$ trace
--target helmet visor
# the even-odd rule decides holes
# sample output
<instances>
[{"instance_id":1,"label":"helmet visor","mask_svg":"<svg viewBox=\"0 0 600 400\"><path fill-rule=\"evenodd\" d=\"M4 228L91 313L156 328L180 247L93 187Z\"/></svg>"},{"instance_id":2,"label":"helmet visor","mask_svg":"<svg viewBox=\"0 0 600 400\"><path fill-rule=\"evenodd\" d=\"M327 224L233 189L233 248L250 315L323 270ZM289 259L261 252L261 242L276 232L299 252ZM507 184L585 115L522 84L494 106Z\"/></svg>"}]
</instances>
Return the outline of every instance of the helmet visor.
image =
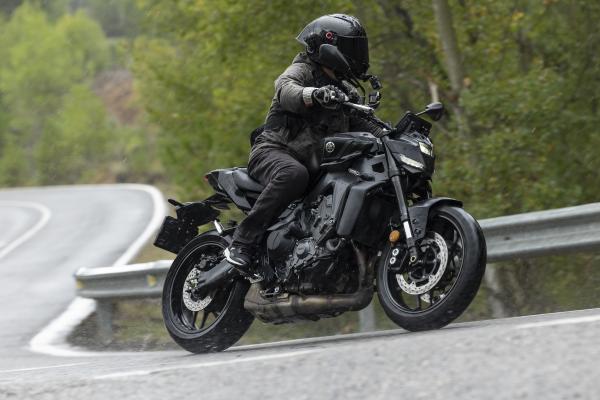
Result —
<instances>
[{"instance_id":1,"label":"helmet visor","mask_svg":"<svg viewBox=\"0 0 600 400\"><path fill-rule=\"evenodd\" d=\"M368 40L366 36L338 36L336 44L337 48L341 51L348 60L354 74L359 77L365 73L369 67L369 59Z\"/></svg>"}]
</instances>

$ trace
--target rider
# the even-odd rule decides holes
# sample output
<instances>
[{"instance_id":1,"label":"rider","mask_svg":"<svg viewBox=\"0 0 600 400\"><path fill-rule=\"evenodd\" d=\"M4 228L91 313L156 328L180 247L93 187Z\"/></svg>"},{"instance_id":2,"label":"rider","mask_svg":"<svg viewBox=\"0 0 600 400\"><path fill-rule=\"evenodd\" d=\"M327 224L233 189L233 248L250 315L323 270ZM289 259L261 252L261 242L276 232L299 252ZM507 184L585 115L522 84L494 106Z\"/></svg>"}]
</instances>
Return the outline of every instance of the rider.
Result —
<instances>
[{"instance_id":1,"label":"rider","mask_svg":"<svg viewBox=\"0 0 600 400\"><path fill-rule=\"evenodd\" d=\"M310 176L318 170L318 155L322 146L321 139L335 133L353 131L369 132L380 137L383 133L381 128L370 122L344 114L340 104L346 95L355 100L359 99L357 90L343 78L364 78L369 65L368 44L365 30L357 18L342 14L321 16L308 24L296 38L305 47L305 51L297 55L291 64L275 82L275 93L267 116L263 133L256 138L251 150L248 166L248 174L265 186L252 209L236 229L233 242L224 252L227 262L246 275L254 275L251 264L253 250L267 229L292 201L302 196L307 188ZM333 45L340 51L350 66L353 77L344 75L320 56L320 47L326 44Z\"/></svg>"}]
</instances>

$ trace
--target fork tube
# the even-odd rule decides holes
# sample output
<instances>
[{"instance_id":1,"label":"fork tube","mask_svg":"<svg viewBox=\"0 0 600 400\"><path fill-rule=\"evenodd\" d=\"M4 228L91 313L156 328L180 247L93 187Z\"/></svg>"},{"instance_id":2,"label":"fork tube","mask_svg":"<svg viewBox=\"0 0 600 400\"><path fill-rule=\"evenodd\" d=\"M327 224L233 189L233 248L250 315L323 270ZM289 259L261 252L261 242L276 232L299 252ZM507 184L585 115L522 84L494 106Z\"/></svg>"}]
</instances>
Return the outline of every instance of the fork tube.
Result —
<instances>
[{"instance_id":1,"label":"fork tube","mask_svg":"<svg viewBox=\"0 0 600 400\"><path fill-rule=\"evenodd\" d=\"M412 229L405 196L400 177L400 171L397 164L392 155L387 145L388 138L385 135L382 139L385 148L387 163L388 161L388 172L391 181L394 187L400 214L400 219L404 233L405 238L409 251L411 264L417 260L418 256Z\"/></svg>"}]
</instances>

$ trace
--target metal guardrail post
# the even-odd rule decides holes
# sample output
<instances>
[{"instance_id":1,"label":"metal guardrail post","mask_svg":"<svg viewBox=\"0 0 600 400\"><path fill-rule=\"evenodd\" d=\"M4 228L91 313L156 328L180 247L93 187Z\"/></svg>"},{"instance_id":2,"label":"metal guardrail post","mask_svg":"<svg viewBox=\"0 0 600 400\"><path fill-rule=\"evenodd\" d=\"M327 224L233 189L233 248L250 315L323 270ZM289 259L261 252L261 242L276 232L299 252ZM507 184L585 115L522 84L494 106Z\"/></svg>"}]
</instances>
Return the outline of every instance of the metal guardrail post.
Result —
<instances>
[{"instance_id":1,"label":"metal guardrail post","mask_svg":"<svg viewBox=\"0 0 600 400\"><path fill-rule=\"evenodd\" d=\"M372 301L367 307L359 311L359 328L360 332L370 332L376 330L376 323L374 307Z\"/></svg>"},{"instance_id":2,"label":"metal guardrail post","mask_svg":"<svg viewBox=\"0 0 600 400\"><path fill-rule=\"evenodd\" d=\"M487 295L487 301L493 318L503 318L509 316L509 313L506 308L505 304L502 300L502 287L499 279L496 265L492 264L487 264L484 279L485 285L488 292Z\"/></svg>"},{"instance_id":3,"label":"metal guardrail post","mask_svg":"<svg viewBox=\"0 0 600 400\"><path fill-rule=\"evenodd\" d=\"M99 339L102 344L106 345L111 343L113 339L113 322L114 302L109 299L97 300L96 310L96 314L97 332Z\"/></svg>"}]
</instances>

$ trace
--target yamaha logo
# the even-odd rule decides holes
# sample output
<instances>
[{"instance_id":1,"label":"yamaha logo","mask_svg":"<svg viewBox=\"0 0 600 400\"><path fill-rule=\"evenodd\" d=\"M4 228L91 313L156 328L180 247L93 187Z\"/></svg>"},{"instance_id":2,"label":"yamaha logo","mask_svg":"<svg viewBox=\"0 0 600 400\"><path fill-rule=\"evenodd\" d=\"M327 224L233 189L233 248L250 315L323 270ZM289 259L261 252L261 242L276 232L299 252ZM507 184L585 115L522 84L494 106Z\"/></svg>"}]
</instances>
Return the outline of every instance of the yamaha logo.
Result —
<instances>
[{"instance_id":1,"label":"yamaha logo","mask_svg":"<svg viewBox=\"0 0 600 400\"><path fill-rule=\"evenodd\" d=\"M335 149L335 144L333 142L329 141L330 142L326 142L325 147L326 152L328 153L332 153Z\"/></svg>"}]
</instances>

